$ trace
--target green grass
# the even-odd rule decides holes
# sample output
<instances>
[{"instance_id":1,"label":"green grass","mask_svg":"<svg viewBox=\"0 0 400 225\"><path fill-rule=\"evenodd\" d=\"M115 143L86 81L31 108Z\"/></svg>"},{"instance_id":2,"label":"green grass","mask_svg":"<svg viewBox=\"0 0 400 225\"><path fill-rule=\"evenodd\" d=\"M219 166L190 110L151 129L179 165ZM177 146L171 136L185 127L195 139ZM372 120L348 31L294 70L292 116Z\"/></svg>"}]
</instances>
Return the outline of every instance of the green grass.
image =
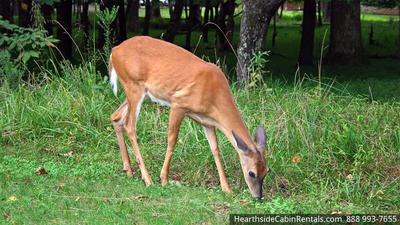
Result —
<instances>
[{"instance_id":1,"label":"green grass","mask_svg":"<svg viewBox=\"0 0 400 225\"><path fill-rule=\"evenodd\" d=\"M3 215L2 220L7 223L55 223L59 224L82 223L120 223L129 222L142 224L216 223L226 223L229 213L330 213L334 212L353 213L397 213L400 205L399 191L400 107L399 102L377 102L343 93L335 95L327 86L320 89L310 80L290 87L268 79L268 85L253 92L234 91L234 95L247 125L252 132L260 123L266 126L269 141L268 146L267 161L272 170L265 180L265 201L261 203L252 200L243 179L237 155L226 139L219 133L219 141L228 178L235 191L232 195L224 195L219 189L217 173L211 153L200 126L188 120L184 121L172 162L170 176L174 182L166 187L161 187L158 182L147 189L139 179L141 173L137 172L132 180L121 173L122 165L109 116L118 106L123 98L115 99L106 81L97 81L98 73L90 63L76 68L64 67L65 78L56 78L41 85L21 85L15 89L10 89L6 83L0 88L1 163L0 168L0 211ZM138 124L138 136L145 162L153 179L157 182L166 148L168 109L145 103ZM35 175L35 169L42 166L50 173L46 175ZM295 157L300 160L293 163Z\"/></svg>"},{"instance_id":2,"label":"green grass","mask_svg":"<svg viewBox=\"0 0 400 225\"><path fill-rule=\"evenodd\" d=\"M4 79L0 88L0 214L0 223L65 224L120 224L127 223L150 224L225 224L230 213L397 213L400 206L400 102L398 58L368 58L364 65L348 66L323 65L321 89L316 79L317 67L303 68L295 75L300 33L301 13L286 13L278 23L277 45L272 49L270 35L265 45L272 51L267 64L266 85L250 92L232 90L244 119L252 133L260 123L266 126L268 138L267 161L271 170L264 182L265 199L262 203L253 201L243 180L237 154L224 136L218 133L225 169L234 193L227 196L220 191L218 176L208 144L200 126L185 118L171 165L170 178L171 184L161 188L158 179L166 148L168 116L168 109L145 103L138 123L138 137L147 168L156 184L148 188L142 183L137 166L133 163L136 173L131 179L124 175L115 135L108 117L117 108L124 98L122 94L116 99L106 81L100 78L105 75L102 66L86 62L79 66L62 65L56 70L50 66L32 75L50 79L39 84L10 85ZM389 56L396 53L397 22L390 18L365 15L363 19L362 36L367 55ZM230 77L234 77L234 57L232 53L215 53L214 46L215 33L211 32L209 44L199 44L196 54L213 62L218 61ZM317 27L315 46L316 61L320 50L323 36L328 26ZM366 38L372 23L379 45L369 46ZM49 172L45 175L36 175L35 170L42 166ZM166 30L151 29L151 36L157 36ZM198 43L199 32L193 34L192 44ZM183 35L176 37L176 43L184 45ZM234 45L238 44L238 36L234 35ZM74 32L74 37L80 37L80 32Z\"/></svg>"}]
</instances>

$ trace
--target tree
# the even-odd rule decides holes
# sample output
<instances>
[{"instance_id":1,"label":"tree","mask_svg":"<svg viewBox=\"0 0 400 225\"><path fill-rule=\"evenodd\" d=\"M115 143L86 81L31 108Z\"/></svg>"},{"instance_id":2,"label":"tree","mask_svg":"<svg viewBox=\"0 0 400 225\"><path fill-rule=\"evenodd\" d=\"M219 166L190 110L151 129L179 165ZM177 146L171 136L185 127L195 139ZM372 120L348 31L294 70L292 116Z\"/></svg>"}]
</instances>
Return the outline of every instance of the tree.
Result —
<instances>
[{"instance_id":1,"label":"tree","mask_svg":"<svg viewBox=\"0 0 400 225\"><path fill-rule=\"evenodd\" d=\"M9 0L2 0L1 3L0 12L0 16L1 16L5 19L11 21L11 1Z\"/></svg>"},{"instance_id":2,"label":"tree","mask_svg":"<svg viewBox=\"0 0 400 225\"><path fill-rule=\"evenodd\" d=\"M145 0L145 15L143 29L143 33L144 35L148 35L149 33L150 22L151 16L151 4L150 0Z\"/></svg>"},{"instance_id":3,"label":"tree","mask_svg":"<svg viewBox=\"0 0 400 225\"><path fill-rule=\"evenodd\" d=\"M316 1L314 0L304 0L303 14L302 31L301 42L299 56L298 61L299 65L312 65L313 61L314 34L316 21Z\"/></svg>"},{"instance_id":4,"label":"tree","mask_svg":"<svg viewBox=\"0 0 400 225\"><path fill-rule=\"evenodd\" d=\"M220 28L223 32L217 32L218 36L218 49L221 51L228 50L229 48L227 41L232 42L233 33L234 29L234 18L235 4L235 0L229 0L225 2L223 1L221 2L220 7L219 13L217 19L217 23Z\"/></svg>"},{"instance_id":5,"label":"tree","mask_svg":"<svg viewBox=\"0 0 400 225\"><path fill-rule=\"evenodd\" d=\"M52 35L53 34L52 23L52 19L51 17L54 10L53 9L53 4L49 4L43 3L41 7L41 11L44 19L44 27L47 31L48 35Z\"/></svg>"},{"instance_id":6,"label":"tree","mask_svg":"<svg viewBox=\"0 0 400 225\"><path fill-rule=\"evenodd\" d=\"M89 48L89 17L88 13L89 7L89 0L83 0L83 2L81 14L81 22L83 29L83 41L84 51L87 52Z\"/></svg>"},{"instance_id":7,"label":"tree","mask_svg":"<svg viewBox=\"0 0 400 225\"><path fill-rule=\"evenodd\" d=\"M166 32L164 36L164 40L171 42L175 41L174 40L174 38L179 28L179 24L180 22L183 9L183 0L176 0L174 6L173 12Z\"/></svg>"},{"instance_id":8,"label":"tree","mask_svg":"<svg viewBox=\"0 0 400 225\"><path fill-rule=\"evenodd\" d=\"M362 61L362 51L361 32L360 9L360 0L332 0L331 13L330 39L328 55L327 56L327 60L332 63L348 63L346 64L358 63Z\"/></svg>"},{"instance_id":9,"label":"tree","mask_svg":"<svg viewBox=\"0 0 400 225\"><path fill-rule=\"evenodd\" d=\"M124 0L118 0L117 2L119 7L118 10L118 35L117 42L120 43L125 40L127 39L126 25L125 8Z\"/></svg>"},{"instance_id":10,"label":"tree","mask_svg":"<svg viewBox=\"0 0 400 225\"><path fill-rule=\"evenodd\" d=\"M151 14L152 18L159 18L161 17L160 8L160 0L151 0L151 9L152 13Z\"/></svg>"},{"instance_id":11,"label":"tree","mask_svg":"<svg viewBox=\"0 0 400 225\"><path fill-rule=\"evenodd\" d=\"M139 0L129 0L128 3L126 11L126 24L128 29L135 32L139 31L140 24L139 21L139 9L140 7Z\"/></svg>"},{"instance_id":12,"label":"tree","mask_svg":"<svg viewBox=\"0 0 400 225\"><path fill-rule=\"evenodd\" d=\"M72 41L70 36L72 36L72 0L61 0L57 5L57 20L59 23L57 27L57 36L60 41L58 45L58 47L63 55L66 59L70 59L72 56Z\"/></svg>"},{"instance_id":13,"label":"tree","mask_svg":"<svg viewBox=\"0 0 400 225\"><path fill-rule=\"evenodd\" d=\"M20 0L22 1L18 2L19 18L19 26L25 27L29 27L31 25L32 13L32 0Z\"/></svg>"},{"instance_id":14,"label":"tree","mask_svg":"<svg viewBox=\"0 0 400 225\"><path fill-rule=\"evenodd\" d=\"M247 69L250 63L251 58L253 53L261 50L264 45L264 41L267 31L269 23L271 19L275 14L281 4L285 0L243 0L242 3L243 7L243 11L241 20L240 33L240 41L238 49L237 76L240 86L247 84L249 79Z\"/></svg>"},{"instance_id":15,"label":"tree","mask_svg":"<svg viewBox=\"0 0 400 225\"><path fill-rule=\"evenodd\" d=\"M323 21L326 22L330 22L331 10L331 2L326 0L325 0L321 3L323 15Z\"/></svg>"},{"instance_id":16,"label":"tree","mask_svg":"<svg viewBox=\"0 0 400 225\"><path fill-rule=\"evenodd\" d=\"M11 12L11 1L9 0L2 0L2 6L0 8L0 16L4 18L3 19L7 20L11 22L11 17L12 19ZM0 28L0 33L7 32L7 30L2 28Z\"/></svg>"}]
</instances>

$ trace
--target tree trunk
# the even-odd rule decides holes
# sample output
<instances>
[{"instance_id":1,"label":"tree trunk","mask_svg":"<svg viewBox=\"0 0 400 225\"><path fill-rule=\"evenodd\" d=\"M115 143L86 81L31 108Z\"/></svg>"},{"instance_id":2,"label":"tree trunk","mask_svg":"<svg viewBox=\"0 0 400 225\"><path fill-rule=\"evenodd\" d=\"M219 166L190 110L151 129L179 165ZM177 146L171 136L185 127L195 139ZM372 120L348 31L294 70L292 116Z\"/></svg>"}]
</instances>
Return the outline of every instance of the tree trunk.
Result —
<instances>
[{"instance_id":1,"label":"tree trunk","mask_svg":"<svg viewBox=\"0 0 400 225\"><path fill-rule=\"evenodd\" d=\"M44 20L44 26L47 31L48 35L53 35L52 22L52 20L53 6L45 4L43 4L41 8L42 13Z\"/></svg>"},{"instance_id":2,"label":"tree trunk","mask_svg":"<svg viewBox=\"0 0 400 225\"><path fill-rule=\"evenodd\" d=\"M206 44L208 41L208 26L210 26L206 24L210 21L210 0L206 0L205 5L204 19L203 32L203 40Z\"/></svg>"},{"instance_id":3,"label":"tree trunk","mask_svg":"<svg viewBox=\"0 0 400 225\"><path fill-rule=\"evenodd\" d=\"M187 32L186 35L186 39L185 50L186 48L189 52L191 48L191 34L197 26L201 24L201 12L200 5L198 4L193 4L193 1L190 1L189 10L189 19L187 25L186 23L186 28Z\"/></svg>"},{"instance_id":4,"label":"tree trunk","mask_svg":"<svg viewBox=\"0 0 400 225\"><path fill-rule=\"evenodd\" d=\"M117 43L120 43L127 39L126 25L125 8L124 0L118 0L118 7L119 5L118 14L118 25L119 29L118 30L118 34Z\"/></svg>"},{"instance_id":5,"label":"tree trunk","mask_svg":"<svg viewBox=\"0 0 400 225\"><path fill-rule=\"evenodd\" d=\"M140 6L139 4L139 0L129 0L128 3L126 11L126 20L127 28L132 31L134 32L138 32L140 28L139 15L139 10Z\"/></svg>"},{"instance_id":6,"label":"tree trunk","mask_svg":"<svg viewBox=\"0 0 400 225\"><path fill-rule=\"evenodd\" d=\"M303 15L302 32L301 43L298 61L299 65L312 65L313 61L314 34L316 21L316 1L314 0L304 0Z\"/></svg>"},{"instance_id":7,"label":"tree trunk","mask_svg":"<svg viewBox=\"0 0 400 225\"><path fill-rule=\"evenodd\" d=\"M342 0L333 0L332 3L331 24L330 41L328 54L327 58L329 62L348 63L346 64L358 63L362 61L362 52L361 33L360 10L360 0L354 0L350 1Z\"/></svg>"},{"instance_id":8,"label":"tree trunk","mask_svg":"<svg viewBox=\"0 0 400 225\"><path fill-rule=\"evenodd\" d=\"M322 5L323 17L323 22L328 23L330 22L331 18L331 2L329 1L322 1Z\"/></svg>"},{"instance_id":9,"label":"tree trunk","mask_svg":"<svg viewBox=\"0 0 400 225\"><path fill-rule=\"evenodd\" d=\"M276 25L277 17L277 13L276 13L273 18L273 26L272 41L272 48L276 47L275 46L277 33Z\"/></svg>"},{"instance_id":10,"label":"tree trunk","mask_svg":"<svg viewBox=\"0 0 400 225\"><path fill-rule=\"evenodd\" d=\"M154 18L161 18L160 7L160 0L151 0L151 7L152 11L151 16Z\"/></svg>"},{"instance_id":11,"label":"tree trunk","mask_svg":"<svg viewBox=\"0 0 400 225\"><path fill-rule=\"evenodd\" d=\"M10 21L11 21L11 1L9 0L1 0L0 14L3 18L4 19Z\"/></svg>"},{"instance_id":12,"label":"tree trunk","mask_svg":"<svg viewBox=\"0 0 400 225\"><path fill-rule=\"evenodd\" d=\"M189 22L192 27L200 24L201 22L201 12L200 5L198 4L192 4L192 2L189 6Z\"/></svg>"},{"instance_id":13,"label":"tree trunk","mask_svg":"<svg viewBox=\"0 0 400 225\"><path fill-rule=\"evenodd\" d=\"M29 27L31 24L32 20L31 16L32 16L31 10L32 12L32 0L21 0L19 3L19 26L25 27Z\"/></svg>"},{"instance_id":14,"label":"tree trunk","mask_svg":"<svg viewBox=\"0 0 400 225\"><path fill-rule=\"evenodd\" d=\"M143 27L143 35L148 35L149 33L150 22L151 16L151 4L150 0L145 0L145 15Z\"/></svg>"},{"instance_id":15,"label":"tree trunk","mask_svg":"<svg viewBox=\"0 0 400 225\"><path fill-rule=\"evenodd\" d=\"M318 11L318 26L322 26L323 22L322 24L322 19L321 4L322 4L321 1L323 0L318 0L317 4L318 8L317 7Z\"/></svg>"},{"instance_id":16,"label":"tree trunk","mask_svg":"<svg viewBox=\"0 0 400 225\"><path fill-rule=\"evenodd\" d=\"M164 40L171 42L175 41L174 40L174 38L179 28L181 17L183 9L183 0L176 0L175 3L172 18L171 16L170 21L166 32L164 36Z\"/></svg>"},{"instance_id":17,"label":"tree trunk","mask_svg":"<svg viewBox=\"0 0 400 225\"><path fill-rule=\"evenodd\" d=\"M223 2L220 4L220 8L219 13L217 20L217 24L220 28L222 31L222 33L219 29L217 32L218 36L218 50L223 51L225 51L229 49L228 41L232 42L233 33L234 29L234 19L233 19L235 7L235 1L233 0L228 0L227 2Z\"/></svg>"},{"instance_id":18,"label":"tree trunk","mask_svg":"<svg viewBox=\"0 0 400 225\"><path fill-rule=\"evenodd\" d=\"M84 51L87 52L89 48L89 19L88 12L89 4L89 0L85 0L83 1L81 17L81 22L83 29L83 41Z\"/></svg>"},{"instance_id":19,"label":"tree trunk","mask_svg":"<svg viewBox=\"0 0 400 225\"><path fill-rule=\"evenodd\" d=\"M4 17L2 18L9 21L12 23L11 16L11 4L10 0L1 0L2 7L1 5L0 10L0 16ZM7 31L6 29L0 28L0 34Z\"/></svg>"},{"instance_id":20,"label":"tree trunk","mask_svg":"<svg viewBox=\"0 0 400 225\"><path fill-rule=\"evenodd\" d=\"M72 0L61 0L57 5L57 21L61 24L58 24L57 29L57 36L60 41L58 44L58 47L63 55L66 59L70 59L72 56L72 41L69 35L73 36L72 35Z\"/></svg>"},{"instance_id":21,"label":"tree trunk","mask_svg":"<svg viewBox=\"0 0 400 225\"><path fill-rule=\"evenodd\" d=\"M249 78L247 69L250 63L251 58L253 53L261 50L264 45L264 41L269 23L271 19L277 11L283 0L242 0L243 8L243 12L241 20L240 33L240 41L238 49L237 77L240 86L243 86L248 83Z\"/></svg>"}]
</instances>

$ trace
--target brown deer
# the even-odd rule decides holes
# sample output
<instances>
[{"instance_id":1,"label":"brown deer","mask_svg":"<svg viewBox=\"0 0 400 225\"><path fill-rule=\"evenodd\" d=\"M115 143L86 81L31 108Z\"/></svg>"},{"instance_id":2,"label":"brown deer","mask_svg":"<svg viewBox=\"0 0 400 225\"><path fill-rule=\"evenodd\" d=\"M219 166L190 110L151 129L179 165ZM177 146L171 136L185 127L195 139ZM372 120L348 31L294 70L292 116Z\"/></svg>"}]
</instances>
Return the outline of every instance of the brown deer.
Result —
<instances>
[{"instance_id":1,"label":"brown deer","mask_svg":"<svg viewBox=\"0 0 400 225\"><path fill-rule=\"evenodd\" d=\"M110 116L117 136L123 163L123 168L129 177L133 174L123 134L125 130L133 146L133 150L140 169L142 178L146 185L152 185L152 180L145 166L136 137L136 124L144 98L149 98L154 102L170 107L168 138L168 145L160 177L162 185L167 185L170 162L179 131L180 124L184 117L187 116L203 126L217 167L222 189L225 193L231 193L231 189L224 172L216 137L215 128L220 129L230 141L238 153L245 180L253 197L262 199L262 186L263 180L268 170L265 159L266 138L264 127L258 127L255 134L255 143L252 139L235 104L229 88L229 84L224 74L216 65L206 62L180 47L164 41L143 36L138 36L127 40L118 46L113 48L109 64L110 80L114 93L117 94L117 84L119 80L126 94L126 101Z\"/></svg>"}]
</instances>

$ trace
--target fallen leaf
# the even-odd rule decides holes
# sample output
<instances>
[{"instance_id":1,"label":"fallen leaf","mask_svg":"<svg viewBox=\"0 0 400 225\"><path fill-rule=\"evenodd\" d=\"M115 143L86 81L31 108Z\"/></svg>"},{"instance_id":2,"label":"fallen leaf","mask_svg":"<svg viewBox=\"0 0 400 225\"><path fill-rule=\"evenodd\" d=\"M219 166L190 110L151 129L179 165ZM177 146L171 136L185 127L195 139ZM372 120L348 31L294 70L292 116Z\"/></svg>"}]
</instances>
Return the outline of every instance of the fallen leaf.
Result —
<instances>
[{"instance_id":1,"label":"fallen leaf","mask_svg":"<svg viewBox=\"0 0 400 225\"><path fill-rule=\"evenodd\" d=\"M249 202L249 201L245 199L241 199L240 201L239 199L239 203L243 205L247 205Z\"/></svg>"},{"instance_id":2,"label":"fallen leaf","mask_svg":"<svg viewBox=\"0 0 400 225\"><path fill-rule=\"evenodd\" d=\"M70 157L74 156L73 155L73 151L70 151L66 153L59 153L59 156Z\"/></svg>"},{"instance_id":3,"label":"fallen leaf","mask_svg":"<svg viewBox=\"0 0 400 225\"><path fill-rule=\"evenodd\" d=\"M226 214L227 211L229 211L229 204L226 202L222 203L224 204L218 204L220 203L215 204L214 207L215 211L219 214Z\"/></svg>"},{"instance_id":4,"label":"fallen leaf","mask_svg":"<svg viewBox=\"0 0 400 225\"><path fill-rule=\"evenodd\" d=\"M172 177L172 180L177 181L181 181L181 177L178 175L174 174Z\"/></svg>"},{"instance_id":5,"label":"fallen leaf","mask_svg":"<svg viewBox=\"0 0 400 225\"><path fill-rule=\"evenodd\" d=\"M178 181L173 180L169 181L170 184L177 185L175 186L181 187L182 185L180 181Z\"/></svg>"},{"instance_id":6,"label":"fallen leaf","mask_svg":"<svg viewBox=\"0 0 400 225\"><path fill-rule=\"evenodd\" d=\"M140 200L150 198L148 196L142 195L139 195L135 196L131 196L130 199L136 200Z\"/></svg>"},{"instance_id":7,"label":"fallen leaf","mask_svg":"<svg viewBox=\"0 0 400 225\"><path fill-rule=\"evenodd\" d=\"M292 160L293 163L296 164L300 162L301 160L301 156L299 155L295 155Z\"/></svg>"},{"instance_id":8,"label":"fallen leaf","mask_svg":"<svg viewBox=\"0 0 400 225\"><path fill-rule=\"evenodd\" d=\"M43 167L39 167L35 172L37 175L41 175L48 174L48 173Z\"/></svg>"},{"instance_id":9,"label":"fallen leaf","mask_svg":"<svg viewBox=\"0 0 400 225\"><path fill-rule=\"evenodd\" d=\"M210 180L206 180L205 183L206 188L211 188L212 186L212 181Z\"/></svg>"},{"instance_id":10,"label":"fallen leaf","mask_svg":"<svg viewBox=\"0 0 400 225\"><path fill-rule=\"evenodd\" d=\"M14 195L13 195L9 197L8 200L8 201L13 202L17 200L17 197Z\"/></svg>"},{"instance_id":11,"label":"fallen leaf","mask_svg":"<svg viewBox=\"0 0 400 225\"><path fill-rule=\"evenodd\" d=\"M78 196L75 200L76 202L79 201L80 197Z\"/></svg>"},{"instance_id":12,"label":"fallen leaf","mask_svg":"<svg viewBox=\"0 0 400 225\"><path fill-rule=\"evenodd\" d=\"M349 174L345 177L349 180L353 180L353 178L352 174Z\"/></svg>"},{"instance_id":13,"label":"fallen leaf","mask_svg":"<svg viewBox=\"0 0 400 225\"><path fill-rule=\"evenodd\" d=\"M159 217L160 215L160 213L155 211L152 213L153 218L154 217Z\"/></svg>"},{"instance_id":14,"label":"fallen leaf","mask_svg":"<svg viewBox=\"0 0 400 225\"><path fill-rule=\"evenodd\" d=\"M4 211L3 214L2 214L4 219L6 219L10 217L10 213L6 211Z\"/></svg>"},{"instance_id":15,"label":"fallen leaf","mask_svg":"<svg viewBox=\"0 0 400 225\"><path fill-rule=\"evenodd\" d=\"M62 190L65 185L65 184L62 180L58 185L57 183L56 191L58 192Z\"/></svg>"}]
</instances>

